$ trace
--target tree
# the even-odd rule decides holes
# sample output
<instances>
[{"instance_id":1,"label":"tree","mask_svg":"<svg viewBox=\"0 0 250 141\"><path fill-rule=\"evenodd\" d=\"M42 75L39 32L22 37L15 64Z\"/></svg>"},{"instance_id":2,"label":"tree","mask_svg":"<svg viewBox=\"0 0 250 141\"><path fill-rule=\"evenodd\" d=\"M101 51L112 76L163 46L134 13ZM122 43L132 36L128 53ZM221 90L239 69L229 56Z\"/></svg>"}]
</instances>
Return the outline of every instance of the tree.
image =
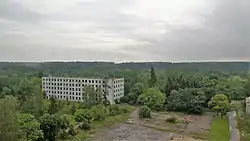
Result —
<instances>
[{"instance_id":1,"label":"tree","mask_svg":"<svg viewBox=\"0 0 250 141\"><path fill-rule=\"evenodd\" d=\"M125 100L125 102L128 102L130 104L135 104L137 101L137 99L139 96L140 95L143 93L144 89L145 89L143 84L141 83L136 83L131 89L128 95L124 96L126 97ZM122 99L120 100L123 101L124 99L124 98Z\"/></svg>"},{"instance_id":2,"label":"tree","mask_svg":"<svg viewBox=\"0 0 250 141\"><path fill-rule=\"evenodd\" d=\"M18 140L19 130L18 114L17 109L17 103L16 99L11 96L6 96L5 99L0 100L0 141L16 141Z\"/></svg>"},{"instance_id":3,"label":"tree","mask_svg":"<svg viewBox=\"0 0 250 141\"><path fill-rule=\"evenodd\" d=\"M226 112L229 111L230 107L230 104L228 99L226 95L222 94L218 94L214 96L208 104L211 108L217 112L217 116L219 112L221 115L221 119L225 114L226 116Z\"/></svg>"},{"instance_id":4,"label":"tree","mask_svg":"<svg viewBox=\"0 0 250 141\"><path fill-rule=\"evenodd\" d=\"M96 104L101 104L103 93L101 88L99 87L97 87L96 90Z\"/></svg>"},{"instance_id":5,"label":"tree","mask_svg":"<svg viewBox=\"0 0 250 141\"><path fill-rule=\"evenodd\" d=\"M100 87L96 88L96 90L92 87L86 87L84 91L84 99L86 104L89 105L93 105L100 104L102 99L102 92L100 88L98 88Z\"/></svg>"},{"instance_id":6,"label":"tree","mask_svg":"<svg viewBox=\"0 0 250 141\"><path fill-rule=\"evenodd\" d=\"M150 88L155 87L157 82L157 78L155 74L155 71L153 67L151 67L150 74L150 80L149 78L148 84Z\"/></svg>"},{"instance_id":7,"label":"tree","mask_svg":"<svg viewBox=\"0 0 250 141\"><path fill-rule=\"evenodd\" d=\"M43 138L43 133L41 129L40 131L40 123L36 120L34 115L28 114L20 114L19 118L20 122L20 131L23 139L25 139L27 141L35 141L35 140Z\"/></svg>"},{"instance_id":8,"label":"tree","mask_svg":"<svg viewBox=\"0 0 250 141\"><path fill-rule=\"evenodd\" d=\"M108 105L110 105L110 101L108 100L108 96L109 94L108 89L110 86L108 84L108 78L105 78L103 83L104 91L103 89L103 94L102 99L103 97L102 102L103 104L107 106Z\"/></svg>"},{"instance_id":9,"label":"tree","mask_svg":"<svg viewBox=\"0 0 250 141\"><path fill-rule=\"evenodd\" d=\"M47 114L46 114L41 117L40 122L41 123L40 127L43 131L44 135L44 138L45 140L54 141L56 140L56 136L59 132L60 130L68 128L67 127L66 128L67 124L67 122L66 124L64 119L65 118L63 118L56 114L51 115Z\"/></svg>"},{"instance_id":10,"label":"tree","mask_svg":"<svg viewBox=\"0 0 250 141\"><path fill-rule=\"evenodd\" d=\"M45 107L43 101L43 96L42 91L39 85L35 85L34 88L34 96L30 99L29 99L24 103L22 104L20 108L22 112L27 113L29 113L39 117L42 116L45 111ZM52 112L51 110L50 112Z\"/></svg>"},{"instance_id":11,"label":"tree","mask_svg":"<svg viewBox=\"0 0 250 141\"><path fill-rule=\"evenodd\" d=\"M165 100L165 94L161 93L158 88L150 88L147 90L142 94L138 97L138 102L143 105L146 106L147 106L151 109L155 110L159 110L159 109L163 108L163 107Z\"/></svg>"},{"instance_id":12,"label":"tree","mask_svg":"<svg viewBox=\"0 0 250 141\"><path fill-rule=\"evenodd\" d=\"M28 100L32 98L34 93L33 92L33 88L31 82L28 81L28 80L25 80L21 81L21 82L17 88L15 94L16 92L16 97L18 101L21 106Z\"/></svg>"},{"instance_id":13,"label":"tree","mask_svg":"<svg viewBox=\"0 0 250 141\"><path fill-rule=\"evenodd\" d=\"M248 74L247 79L244 84L243 87L243 92L246 97L249 97L250 95L250 74L249 76Z\"/></svg>"},{"instance_id":14,"label":"tree","mask_svg":"<svg viewBox=\"0 0 250 141\"><path fill-rule=\"evenodd\" d=\"M59 110L59 104L53 96L50 100L50 105L48 111L49 114L54 114L58 112Z\"/></svg>"},{"instance_id":15,"label":"tree","mask_svg":"<svg viewBox=\"0 0 250 141\"><path fill-rule=\"evenodd\" d=\"M195 114L202 114L204 111L206 97L204 92L203 89L199 88L186 88L184 89L174 90L172 91L167 99L167 109L170 111L174 111L190 113Z\"/></svg>"}]
</instances>

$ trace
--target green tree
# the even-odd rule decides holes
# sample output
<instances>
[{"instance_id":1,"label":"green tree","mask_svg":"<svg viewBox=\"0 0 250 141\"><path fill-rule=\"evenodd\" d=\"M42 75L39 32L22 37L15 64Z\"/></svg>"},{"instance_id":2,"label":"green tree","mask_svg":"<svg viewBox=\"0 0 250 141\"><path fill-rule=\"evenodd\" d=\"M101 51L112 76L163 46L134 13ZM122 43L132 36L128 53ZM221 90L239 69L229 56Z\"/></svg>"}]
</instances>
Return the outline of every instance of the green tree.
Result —
<instances>
[{"instance_id":1,"label":"green tree","mask_svg":"<svg viewBox=\"0 0 250 141\"><path fill-rule=\"evenodd\" d=\"M243 92L246 97L249 97L250 95L250 75L248 75L246 80L243 86Z\"/></svg>"},{"instance_id":2,"label":"green tree","mask_svg":"<svg viewBox=\"0 0 250 141\"><path fill-rule=\"evenodd\" d=\"M40 123L36 120L34 115L28 114L20 114L19 118L20 122L20 131L23 139L27 141L35 141L35 140L43 138L43 133L41 129L40 131Z\"/></svg>"},{"instance_id":3,"label":"green tree","mask_svg":"<svg viewBox=\"0 0 250 141\"><path fill-rule=\"evenodd\" d=\"M226 112L230 110L230 104L228 99L226 95L222 94L216 94L211 100L208 104L211 108L217 112L217 114L220 113L221 115L221 119L225 114L226 116Z\"/></svg>"},{"instance_id":4,"label":"green tree","mask_svg":"<svg viewBox=\"0 0 250 141\"><path fill-rule=\"evenodd\" d=\"M44 139L47 140L52 141L56 141L56 136L59 132L59 131L63 129L64 131L67 127L67 123L65 123L66 120L58 115L56 114L51 115L47 114L46 114L41 117L40 122L41 123L40 127L42 130L44 135Z\"/></svg>"},{"instance_id":5,"label":"green tree","mask_svg":"<svg viewBox=\"0 0 250 141\"><path fill-rule=\"evenodd\" d=\"M58 102L57 101L53 96L50 100L50 105L48 111L49 114L54 114L58 112L59 111L59 107L60 107Z\"/></svg>"},{"instance_id":6,"label":"green tree","mask_svg":"<svg viewBox=\"0 0 250 141\"><path fill-rule=\"evenodd\" d=\"M157 82L157 79L154 68L152 67L150 70L150 77L148 82L148 86L151 88L156 86Z\"/></svg>"},{"instance_id":7,"label":"green tree","mask_svg":"<svg viewBox=\"0 0 250 141\"><path fill-rule=\"evenodd\" d=\"M45 111L45 107L43 101L43 96L42 91L39 85L35 85L34 88L34 96L30 99L29 99L24 103L22 104L20 108L22 112L27 113L29 113L39 117L42 116Z\"/></svg>"},{"instance_id":8,"label":"green tree","mask_svg":"<svg viewBox=\"0 0 250 141\"><path fill-rule=\"evenodd\" d=\"M18 140L19 130L18 114L17 109L17 103L16 99L11 96L6 96L5 99L0 100L0 141L16 141Z\"/></svg>"},{"instance_id":9,"label":"green tree","mask_svg":"<svg viewBox=\"0 0 250 141\"><path fill-rule=\"evenodd\" d=\"M108 99L109 92L108 89L110 86L108 84L108 78L105 78L103 83L104 91L103 89L103 94L102 99L103 97L102 102L103 104L107 106L108 105L110 105L110 101Z\"/></svg>"},{"instance_id":10,"label":"green tree","mask_svg":"<svg viewBox=\"0 0 250 141\"><path fill-rule=\"evenodd\" d=\"M130 104L135 104L137 101L137 99L139 96L140 95L144 92L144 88L145 89L143 84L141 83L136 83L131 89L128 95L125 96L126 98L125 102L128 102Z\"/></svg>"},{"instance_id":11,"label":"green tree","mask_svg":"<svg viewBox=\"0 0 250 141\"><path fill-rule=\"evenodd\" d=\"M89 105L93 105L97 104L100 100L100 95L101 93L99 91L101 90L98 90L98 93L93 87L88 86L88 88L87 86L84 90L84 99L86 104Z\"/></svg>"},{"instance_id":12,"label":"green tree","mask_svg":"<svg viewBox=\"0 0 250 141\"><path fill-rule=\"evenodd\" d=\"M206 97L204 91L200 88L187 88L183 89L175 90L172 91L167 99L167 109L170 111L174 111L190 113L195 114L202 114L204 111Z\"/></svg>"},{"instance_id":13,"label":"green tree","mask_svg":"<svg viewBox=\"0 0 250 141\"><path fill-rule=\"evenodd\" d=\"M19 85L16 89L15 91L16 95L15 95L21 107L27 100L28 100L32 98L34 93L33 92L33 88L31 82L27 81L29 80L24 80L22 81L21 81Z\"/></svg>"},{"instance_id":14,"label":"green tree","mask_svg":"<svg viewBox=\"0 0 250 141\"><path fill-rule=\"evenodd\" d=\"M142 94L138 97L138 102L143 105L148 107L154 110L158 110L162 108L163 108L164 103L166 98L165 99L165 94L161 93L159 89L157 88L150 88L148 89Z\"/></svg>"}]
</instances>

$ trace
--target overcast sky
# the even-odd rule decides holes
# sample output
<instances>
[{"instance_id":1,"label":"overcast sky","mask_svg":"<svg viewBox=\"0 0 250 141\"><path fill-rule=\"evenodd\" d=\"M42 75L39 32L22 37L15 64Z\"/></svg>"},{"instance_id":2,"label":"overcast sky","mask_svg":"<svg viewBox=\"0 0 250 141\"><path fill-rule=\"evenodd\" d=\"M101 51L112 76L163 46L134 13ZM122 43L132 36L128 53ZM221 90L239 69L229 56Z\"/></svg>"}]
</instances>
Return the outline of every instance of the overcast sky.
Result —
<instances>
[{"instance_id":1,"label":"overcast sky","mask_svg":"<svg viewBox=\"0 0 250 141\"><path fill-rule=\"evenodd\" d=\"M250 0L0 0L0 61L57 61L61 60L68 61L76 60L85 61L113 61L117 62L134 61L208 61L241 60L246 61L250 60Z\"/></svg>"}]
</instances>

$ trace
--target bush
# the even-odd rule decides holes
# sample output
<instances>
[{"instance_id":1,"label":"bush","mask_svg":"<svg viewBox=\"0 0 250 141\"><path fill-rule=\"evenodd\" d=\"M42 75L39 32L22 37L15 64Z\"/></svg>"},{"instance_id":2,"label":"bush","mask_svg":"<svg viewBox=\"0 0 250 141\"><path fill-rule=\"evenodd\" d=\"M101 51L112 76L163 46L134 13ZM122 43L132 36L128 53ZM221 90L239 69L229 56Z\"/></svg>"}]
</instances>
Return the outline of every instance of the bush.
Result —
<instances>
[{"instance_id":1,"label":"bush","mask_svg":"<svg viewBox=\"0 0 250 141\"><path fill-rule=\"evenodd\" d=\"M115 105L110 105L109 108L109 114L110 116L114 116L122 113L122 111L118 105L114 104Z\"/></svg>"},{"instance_id":2,"label":"bush","mask_svg":"<svg viewBox=\"0 0 250 141\"><path fill-rule=\"evenodd\" d=\"M82 123L81 128L83 130L90 130L92 125L91 126L91 121L90 121L86 119L84 119Z\"/></svg>"},{"instance_id":3,"label":"bush","mask_svg":"<svg viewBox=\"0 0 250 141\"><path fill-rule=\"evenodd\" d=\"M73 126L70 126L69 130L69 134L72 136L75 136L77 134Z\"/></svg>"},{"instance_id":4,"label":"bush","mask_svg":"<svg viewBox=\"0 0 250 141\"><path fill-rule=\"evenodd\" d=\"M149 108L146 106L142 106L141 108L140 106L139 113L139 117L142 118L151 118L151 112L150 108Z\"/></svg>"},{"instance_id":5,"label":"bush","mask_svg":"<svg viewBox=\"0 0 250 141\"><path fill-rule=\"evenodd\" d=\"M76 110L76 111L74 115L74 117L77 122L81 122L85 120L85 119L89 121L91 121L93 118L93 114L90 110L84 109L80 109Z\"/></svg>"},{"instance_id":6,"label":"bush","mask_svg":"<svg viewBox=\"0 0 250 141\"><path fill-rule=\"evenodd\" d=\"M121 107L121 111L124 113L128 113L130 111L125 107Z\"/></svg>"},{"instance_id":7,"label":"bush","mask_svg":"<svg viewBox=\"0 0 250 141\"><path fill-rule=\"evenodd\" d=\"M93 112L93 116L94 120L99 121L101 121L105 119L107 115L106 116L105 107L102 105L96 105L98 106L94 106L91 110Z\"/></svg>"},{"instance_id":8,"label":"bush","mask_svg":"<svg viewBox=\"0 0 250 141\"><path fill-rule=\"evenodd\" d=\"M124 96L120 98L120 103L129 103L129 100L128 96Z\"/></svg>"},{"instance_id":9,"label":"bush","mask_svg":"<svg viewBox=\"0 0 250 141\"><path fill-rule=\"evenodd\" d=\"M168 118L167 117L166 122L171 123L176 123L177 119L175 116L172 116Z\"/></svg>"},{"instance_id":10,"label":"bush","mask_svg":"<svg viewBox=\"0 0 250 141\"><path fill-rule=\"evenodd\" d=\"M66 139L68 137L68 133L65 132L65 130L60 130L58 134L57 133L57 137L61 138L62 139Z\"/></svg>"}]
</instances>

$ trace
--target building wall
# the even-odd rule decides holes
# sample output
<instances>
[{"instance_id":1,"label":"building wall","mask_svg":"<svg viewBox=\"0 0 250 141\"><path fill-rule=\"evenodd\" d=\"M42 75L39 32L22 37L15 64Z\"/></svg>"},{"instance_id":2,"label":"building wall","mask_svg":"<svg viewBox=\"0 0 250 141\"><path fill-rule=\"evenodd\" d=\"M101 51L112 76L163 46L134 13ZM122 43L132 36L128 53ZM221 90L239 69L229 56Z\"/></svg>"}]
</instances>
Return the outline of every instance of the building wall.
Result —
<instances>
[{"instance_id":1,"label":"building wall","mask_svg":"<svg viewBox=\"0 0 250 141\"><path fill-rule=\"evenodd\" d=\"M246 98L246 114L249 115L250 115L250 97Z\"/></svg>"},{"instance_id":2,"label":"building wall","mask_svg":"<svg viewBox=\"0 0 250 141\"><path fill-rule=\"evenodd\" d=\"M54 77L43 77L42 79L42 83L43 87L42 88L46 93L46 98L50 98L53 96L60 100L79 101L84 101L83 95L84 91L84 89L88 86L92 87L95 89L99 87L103 92L104 87L103 86L105 80L104 79L92 78L74 78ZM124 81L123 77L118 79L107 79L109 88L108 89L109 94L108 98L112 104L115 101L113 100L121 98L124 94Z\"/></svg>"}]
</instances>

